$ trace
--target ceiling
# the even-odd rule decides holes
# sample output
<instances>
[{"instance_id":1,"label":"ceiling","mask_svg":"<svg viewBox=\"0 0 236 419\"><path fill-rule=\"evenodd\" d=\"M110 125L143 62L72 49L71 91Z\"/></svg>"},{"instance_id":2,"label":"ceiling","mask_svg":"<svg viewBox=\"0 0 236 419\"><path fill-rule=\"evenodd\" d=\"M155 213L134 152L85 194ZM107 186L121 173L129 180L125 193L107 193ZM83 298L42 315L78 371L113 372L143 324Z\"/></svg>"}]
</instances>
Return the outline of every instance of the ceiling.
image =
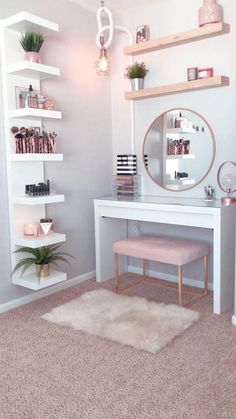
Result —
<instances>
[{"instance_id":1,"label":"ceiling","mask_svg":"<svg viewBox=\"0 0 236 419\"><path fill-rule=\"evenodd\" d=\"M121 13L124 11L130 10L141 6L144 6L144 1L142 0L105 0L105 6L106 6L113 12ZM100 6L100 1L98 0L69 0L91 11L96 12L97 10ZM148 0L148 2L149 6L150 6L157 3L157 1L162 1L160 0Z\"/></svg>"}]
</instances>

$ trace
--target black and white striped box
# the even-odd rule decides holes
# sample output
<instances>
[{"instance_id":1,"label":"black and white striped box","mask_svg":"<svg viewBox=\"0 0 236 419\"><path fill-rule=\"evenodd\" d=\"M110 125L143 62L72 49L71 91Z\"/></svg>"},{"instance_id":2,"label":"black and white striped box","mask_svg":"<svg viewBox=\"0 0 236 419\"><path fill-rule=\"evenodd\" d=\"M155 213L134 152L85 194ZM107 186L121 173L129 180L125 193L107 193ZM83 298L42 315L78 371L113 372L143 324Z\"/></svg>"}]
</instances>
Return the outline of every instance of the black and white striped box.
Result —
<instances>
[{"instance_id":1,"label":"black and white striped box","mask_svg":"<svg viewBox=\"0 0 236 419\"><path fill-rule=\"evenodd\" d=\"M123 154L119 154L118 156L117 154L117 175L136 175L137 173L137 159L136 155Z\"/></svg>"}]
</instances>

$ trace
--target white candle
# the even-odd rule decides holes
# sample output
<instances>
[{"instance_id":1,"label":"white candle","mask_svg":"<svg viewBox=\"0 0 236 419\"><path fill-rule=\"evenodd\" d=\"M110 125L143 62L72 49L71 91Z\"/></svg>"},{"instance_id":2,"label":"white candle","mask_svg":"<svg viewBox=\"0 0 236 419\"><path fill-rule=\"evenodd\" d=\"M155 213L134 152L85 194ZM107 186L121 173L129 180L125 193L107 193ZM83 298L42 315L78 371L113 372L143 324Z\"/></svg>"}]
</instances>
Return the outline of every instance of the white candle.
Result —
<instances>
[{"instance_id":1,"label":"white candle","mask_svg":"<svg viewBox=\"0 0 236 419\"><path fill-rule=\"evenodd\" d=\"M29 223L27 223L23 225L23 231L25 236L36 236L38 235L38 231L39 223L33 222Z\"/></svg>"}]
</instances>

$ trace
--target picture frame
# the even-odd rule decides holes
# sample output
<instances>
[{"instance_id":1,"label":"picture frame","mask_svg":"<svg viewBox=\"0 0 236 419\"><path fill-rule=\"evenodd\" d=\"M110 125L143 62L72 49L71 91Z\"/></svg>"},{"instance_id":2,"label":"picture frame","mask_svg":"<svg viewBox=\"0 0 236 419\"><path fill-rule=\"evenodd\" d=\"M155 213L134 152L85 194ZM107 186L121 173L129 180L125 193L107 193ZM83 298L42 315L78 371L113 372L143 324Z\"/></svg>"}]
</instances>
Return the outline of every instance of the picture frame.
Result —
<instances>
[{"instance_id":1,"label":"picture frame","mask_svg":"<svg viewBox=\"0 0 236 419\"><path fill-rule=\"evenodd\" d=\"M138 26L136 30L136 43L140 43L149 40L150 30L148 25L140 25L142 26Z\"/></svg>"}]
</instances>

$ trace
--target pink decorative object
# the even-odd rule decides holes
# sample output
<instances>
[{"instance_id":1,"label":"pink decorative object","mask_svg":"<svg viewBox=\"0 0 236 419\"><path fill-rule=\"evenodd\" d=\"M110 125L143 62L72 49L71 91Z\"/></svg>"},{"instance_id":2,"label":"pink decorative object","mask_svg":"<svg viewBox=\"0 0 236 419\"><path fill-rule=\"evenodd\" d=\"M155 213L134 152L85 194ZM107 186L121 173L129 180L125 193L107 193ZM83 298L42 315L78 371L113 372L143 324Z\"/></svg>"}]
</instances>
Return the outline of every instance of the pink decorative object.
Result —
<instances>
[{"instance_id":1,"label":"pink decorative object","mask_svg":"<svg viewBox=\"0 0 236 419\"><path fill-rule=\"evenodd\" d=\"M38 235L38 231L39 223L33 222L25 224L24 223L23 228L24 236L36 236Z\"/></svg>"},{"instance_id":2,"label":"pink decorative object","mask_svg":"<svg viewBox=\"0 0 236 419\"><path fill-rule=\"evenodd\" d=\"M199 10L199 26L202 26L206 24L219 22L223 20L223 11L222 6L218 5L215 0L204 0L204 4L203 5Z\"/></svg>"},{"instance_id":3,"label":"pink decorative object","mask_svg":"<svg viewBox=\"0 0 236 419\"><path fill-rule=\"evenodd\" d=\"M25 60L38 63L42 63L41 62L40 54L37 52L33 52L33 51L31 52L25 52Z\"/></svg>"}]
</instances>

